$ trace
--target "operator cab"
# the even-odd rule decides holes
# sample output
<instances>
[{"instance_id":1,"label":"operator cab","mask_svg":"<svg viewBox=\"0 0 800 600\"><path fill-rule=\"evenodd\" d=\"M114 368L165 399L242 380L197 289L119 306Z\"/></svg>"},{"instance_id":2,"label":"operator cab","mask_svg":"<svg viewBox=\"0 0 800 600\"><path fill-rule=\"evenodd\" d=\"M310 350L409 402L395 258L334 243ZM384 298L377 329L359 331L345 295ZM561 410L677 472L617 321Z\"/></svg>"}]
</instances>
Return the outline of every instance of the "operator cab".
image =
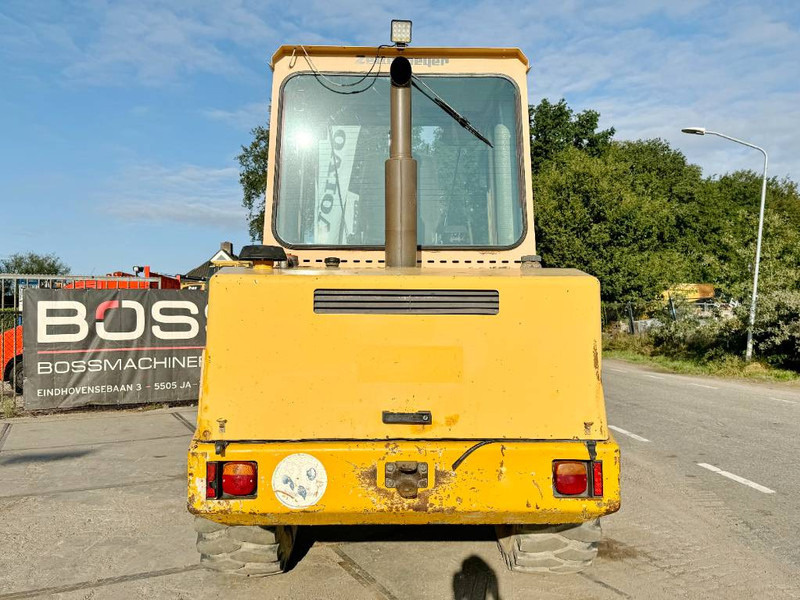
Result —
<instances>
[{"instance_id":1,"label":"operator cab","mask_svg":"<svg viewBox=\"0 0 800 600\"><path fill-rule=\"evenodd\" d=\"M270 128L270 149L264 244L281 246L298 257L299 266L320 266L326 257L337 256L344 267L382 266L384 262L385 222L385 165L390 150L390 89L389 66L395 57L405 56L412 64L412 154L417 163L417 220L418 260L421 265L511 266L525 255L535 254L530 193L529 138L522 132L527 129L527 60L518 50L387 47L370 48L283 46L273 57L274 82Z\"/></svg>"}]
</instances>

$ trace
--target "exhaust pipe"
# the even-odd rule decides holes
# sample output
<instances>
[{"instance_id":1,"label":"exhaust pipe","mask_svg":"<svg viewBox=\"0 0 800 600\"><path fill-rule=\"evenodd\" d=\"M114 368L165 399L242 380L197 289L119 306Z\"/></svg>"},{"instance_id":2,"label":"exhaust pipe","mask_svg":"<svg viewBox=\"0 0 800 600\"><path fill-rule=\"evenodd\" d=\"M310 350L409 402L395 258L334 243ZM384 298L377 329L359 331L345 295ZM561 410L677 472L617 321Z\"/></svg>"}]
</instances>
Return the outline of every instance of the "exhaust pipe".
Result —
<instances>
[{"instance_id":1,"label":"exhaust pipe","mask_svg":"<svg viewBox=\"0 0 800 600\"><path fill-rule=\"evenodd\" d=\"M385 164L385 261L386 267L417 267L417 164L411 153L412 130L411 125L411 81L412 71L410 62L403 56L394 59L390 68L391 87L390 106L391 116L390 157Z\"/></svg>"}]
</instances>

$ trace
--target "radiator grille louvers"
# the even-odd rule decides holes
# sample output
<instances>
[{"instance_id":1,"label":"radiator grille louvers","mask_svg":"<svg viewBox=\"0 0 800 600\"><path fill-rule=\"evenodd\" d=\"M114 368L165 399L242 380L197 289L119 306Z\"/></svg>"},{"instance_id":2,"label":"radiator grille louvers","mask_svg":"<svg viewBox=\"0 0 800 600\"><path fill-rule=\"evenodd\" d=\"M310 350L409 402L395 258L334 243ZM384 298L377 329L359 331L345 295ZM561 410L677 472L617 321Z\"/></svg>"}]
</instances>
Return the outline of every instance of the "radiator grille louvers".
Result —
<instances>
[{"instance_id":1,"label":"radiator grille louvers","mask_svg":"<svg viewBox=\"0 0 800 600\"><path fill-rule=\"evenodd\" d=\"M498 290L398 289L317 289L314 293L314 312L320 314L401 314L472 315L494 315L499 313L499 294Z\"/></svg>"}]
</instances>

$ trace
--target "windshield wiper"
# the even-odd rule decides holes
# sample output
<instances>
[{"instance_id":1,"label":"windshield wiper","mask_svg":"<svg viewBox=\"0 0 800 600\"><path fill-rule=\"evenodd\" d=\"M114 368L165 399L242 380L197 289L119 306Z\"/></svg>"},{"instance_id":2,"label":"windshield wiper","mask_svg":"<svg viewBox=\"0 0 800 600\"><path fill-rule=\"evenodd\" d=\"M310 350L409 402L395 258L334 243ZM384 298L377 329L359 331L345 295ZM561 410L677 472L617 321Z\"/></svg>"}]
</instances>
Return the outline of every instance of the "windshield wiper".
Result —
<instances>
[{"instance_id":1,"label":"windshield wiper","mask_svg":"<svg viewBox=\"0 0 800 600\"><path fill-rule=\"evenodd\" d=\"M412 75L412 85L432 101L451 117L466 130L493 149L492 143L472 126L470 122L459 113L418 77ZM430 93L426 92L418 83L425 87Z\"/></svg>"}]
</instances>

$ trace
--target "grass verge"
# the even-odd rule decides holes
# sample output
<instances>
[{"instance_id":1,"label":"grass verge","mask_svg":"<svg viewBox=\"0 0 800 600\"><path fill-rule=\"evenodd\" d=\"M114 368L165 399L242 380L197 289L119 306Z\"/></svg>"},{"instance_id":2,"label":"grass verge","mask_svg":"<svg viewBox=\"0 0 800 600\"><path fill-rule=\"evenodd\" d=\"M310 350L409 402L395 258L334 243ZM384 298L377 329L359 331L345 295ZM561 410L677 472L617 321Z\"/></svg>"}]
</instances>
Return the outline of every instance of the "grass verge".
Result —
<instances>
[{"instance_id":1,"label":"grass verge","mask_svg":"<svg viewBox=\"0 0 800 600\"><path fill-rule=\"evenodd\" d=\"M757 361L747 363L741 358L730 356L723 358L704 361L674 358L657 355L645 355L631 350L607 349L602 353L605 358L616 359L654 367L664 371L682 374L711 376L764 381L800 383L800 374L794 371L776 368Z\"/></svg>"}]
</instances>

